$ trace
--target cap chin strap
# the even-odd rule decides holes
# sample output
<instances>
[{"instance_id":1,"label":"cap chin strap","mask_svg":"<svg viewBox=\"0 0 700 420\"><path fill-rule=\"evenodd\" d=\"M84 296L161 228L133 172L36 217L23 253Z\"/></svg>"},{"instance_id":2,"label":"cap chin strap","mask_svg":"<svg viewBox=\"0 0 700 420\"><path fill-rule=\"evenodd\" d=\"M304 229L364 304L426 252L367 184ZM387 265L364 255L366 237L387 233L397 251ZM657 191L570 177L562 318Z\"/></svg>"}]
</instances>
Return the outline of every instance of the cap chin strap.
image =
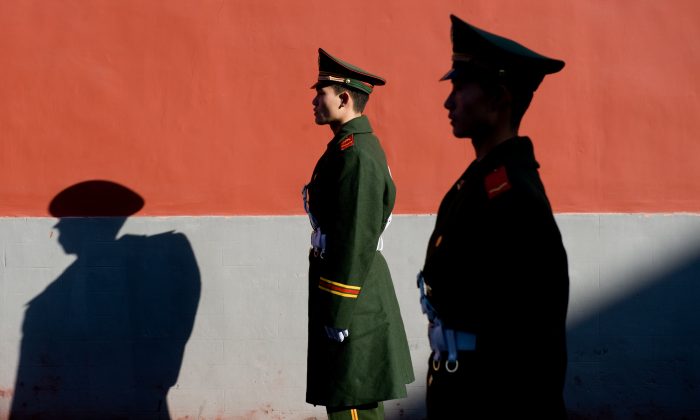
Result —
<instances>
[{"instance_id":1,"label":"cap chin strap","mask_svg":"<svg viewBox=\"0 0 700 420\"><path fill-rule=\"evenodd\" d=\"M471 61L473 58L472 56L467 54L461 53L453 53L452 57L452 61L467 62Z\"/></svg>"},{"instance_id":2,"label":"cap chin strap","mask_svg":"<svg viewBox=\"0 0 700 420\"><path fill-rule=\"evenodd\" d=\"M331 81L341 83L345 83L349 84L352 80L348 78L337 77L329 75L319 75L318 80L321 81Z\"/></svg>"},{"instance_id":3,"label":"cap chin strap","mask_svg":"<svg viewBox=\"0 0 700 420\"><path fill-rule=\"evenodd\" d=\"M372 84L360 81L356 79L334 76L325 72L320 72L318 78L318 82L325 81L329 81L344 84L349 86L363 91L369 94L372 92L374 86Z\"/></svg>"}]
</instances>

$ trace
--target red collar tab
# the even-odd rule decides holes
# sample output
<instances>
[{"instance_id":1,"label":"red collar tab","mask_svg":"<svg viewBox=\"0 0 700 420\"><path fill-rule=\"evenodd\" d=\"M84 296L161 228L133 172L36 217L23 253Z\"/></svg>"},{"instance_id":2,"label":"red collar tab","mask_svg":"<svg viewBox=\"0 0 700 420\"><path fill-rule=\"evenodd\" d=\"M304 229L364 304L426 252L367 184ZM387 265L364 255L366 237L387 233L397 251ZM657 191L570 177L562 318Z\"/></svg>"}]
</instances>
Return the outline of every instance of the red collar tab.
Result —
<instances>
[{"instance_id":1,"label":"red collar tab","mask_svg":"<svg viewBox=\"0 0 700 420\"><path fill-rule=\"evenodd\" d=\"M345 150L350 147L354 146L354 136L351 134L340 142L339 146L341 151Z\"/></svg>"},{"instance_id":2,"label":"red collar tab","mask_svg":"<svg viewBox=\"0 0 700 420\"><path fill-rule=\"evenodd\" d=\"M511 185L508 178L506 170L504 166L500 166L488 174L485 178L485 188L488 195L489 199L491 199L510 189Z\"/></svg>"}]
</instances>

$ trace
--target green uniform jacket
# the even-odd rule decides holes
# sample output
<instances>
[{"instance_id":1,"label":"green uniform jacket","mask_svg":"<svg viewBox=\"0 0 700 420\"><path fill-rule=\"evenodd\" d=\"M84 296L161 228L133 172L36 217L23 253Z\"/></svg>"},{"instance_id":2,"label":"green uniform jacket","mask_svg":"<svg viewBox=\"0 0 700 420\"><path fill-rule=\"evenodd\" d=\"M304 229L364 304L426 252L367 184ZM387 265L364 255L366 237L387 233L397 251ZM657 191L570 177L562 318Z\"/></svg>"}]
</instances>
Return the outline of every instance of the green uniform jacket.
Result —
<instances>
[{"instance_id":1,"label":"green uniform jacket","mask_svg":"<svg viewBox=\"0 0 700 420\"><path fill-rule=\"evenodd\" d=\"M474 333L476 337L476 350L472 358L474 371L469 377L476 382L479 395L465 395L465 403L511 402L513 409L541 414L550 413L554 419L563 412L562 396L566 366L565 320L567 311L569 283L566 252L540 177L531 142L527 137L516 137L497 146L484 159L472 163L443 199L428 247L424 273L429 298L445 327Z\"/></svg>"},{"instance_id":2,"label":"green uniform jacket","mask_svg":"<svg viewBox=\"0 0 700 420\"><path fill-rule=\"evenodd\" d=\"M332 407L351 406L406 397L406 384L414 380L407 341L399 307L386 261L376 247L393 208L395 197L395 187L389 173L384 153L365 115L347 122L329 143L326 151L317 163L308 187L309 210L326 238L324 257L310 255L307 385L307 403ZM330 340L323 331L324 326L349 330L349 337L341 344Z\"/></svg>"}]
</instances>

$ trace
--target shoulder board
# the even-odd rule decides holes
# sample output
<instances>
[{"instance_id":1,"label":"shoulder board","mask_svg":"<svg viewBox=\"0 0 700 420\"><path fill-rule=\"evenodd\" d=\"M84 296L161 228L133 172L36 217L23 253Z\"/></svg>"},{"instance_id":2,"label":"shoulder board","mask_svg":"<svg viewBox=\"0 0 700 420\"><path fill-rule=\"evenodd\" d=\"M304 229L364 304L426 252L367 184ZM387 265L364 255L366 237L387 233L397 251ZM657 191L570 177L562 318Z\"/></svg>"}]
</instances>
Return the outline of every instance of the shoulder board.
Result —
<instances>
[{"instance_id":1,"label":"shoulder board","mask_svg":"<svg viewBox=\"0 0 700 420\"><path fill-rule=\"evenodd\" d=\"M354 144L354 136L355 135L351 134L349 136L344 139L339 143L339 147L341 151L345 150L353 146Z\"/></svg>"},{"instance_id":2,"label":"shoulder board","mask_svg":"<svg viewBox=\"0 0 700 420\"><path fill-rule=\"evenodd\" d=\"M488 198L491 199L510 189L511 185L507 175L506 167L500 166L495 169L485 176L485 189L488 195Z\"/></svg>"}]
</instances>

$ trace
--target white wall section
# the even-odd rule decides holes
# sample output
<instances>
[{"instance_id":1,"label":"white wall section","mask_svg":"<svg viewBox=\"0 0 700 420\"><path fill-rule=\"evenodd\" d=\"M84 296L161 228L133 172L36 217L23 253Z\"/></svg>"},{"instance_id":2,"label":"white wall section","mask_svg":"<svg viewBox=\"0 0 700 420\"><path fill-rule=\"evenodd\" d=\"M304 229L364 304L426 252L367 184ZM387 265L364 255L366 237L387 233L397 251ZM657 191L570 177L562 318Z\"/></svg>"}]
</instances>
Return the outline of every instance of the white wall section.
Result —
<instances>
[{"instance_id":1,"label":"white wall section","mask_svg":"<svg viewBox=\"0 0 700 420\"><path fill-rule=\"evenodd\" d=\"M147 418L159 408L151 403L167 393L167 402L160 405L173 418L203 418L292 419L325 418L324 409L305 404L307 257L310 228L306 217L131 217L114 238L114 220L73 221L70 243L53 228L57 218L0 218L0 420L8 417L13 398L21 395L50 412L87 416L106 405L116 412ZM565 214L557 216L569 257L571 285L568 325L569 359L566 398L572 418L690 418L700 416L700 318L695 307L700 299L700 216L689 214ZM422 418L427 357L426 322L419 309L415 275L422 265L427 240L434 223L434 216L396 216L384 237L384 252L391 269L411 347L417 381L410 386L408 399L386 403L388 418ZM151 390L148 384L169 383L174 384L163 390ZM67 255L63 247L72 244L75 255ZM182 235L155 235L174 230ZM28 382L38 389L21 390Z\"/></svg>"}]
</instances>

